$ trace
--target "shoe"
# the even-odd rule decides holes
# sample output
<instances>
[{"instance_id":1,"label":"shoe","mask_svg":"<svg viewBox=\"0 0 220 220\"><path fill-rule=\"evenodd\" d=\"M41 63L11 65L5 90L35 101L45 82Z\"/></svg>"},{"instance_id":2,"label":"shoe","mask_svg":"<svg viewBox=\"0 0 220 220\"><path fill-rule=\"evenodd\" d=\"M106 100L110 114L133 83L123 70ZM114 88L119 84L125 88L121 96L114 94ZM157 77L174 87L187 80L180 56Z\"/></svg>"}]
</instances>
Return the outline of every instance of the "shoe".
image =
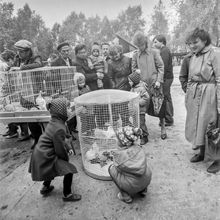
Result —
<instances>
[{"instance_id":1,"label":"shoe","mask_svg":"<svg viewBox=\"0 0 220 220\"><path fill-rule=\"evenodd\" d=\"M1 135L4 137L9 136L11 133L11 131L9 130L5 133Z\"/></svg>"},{"instance_id":2,"label":"shoe","mask_svg":"<svg viewBox=\"0 0 220 220\"><path fill-rule=\"evenodd\" d=\"M145 136L141 138L140 145L146 145L144 144L148 143L148 136Z\"/></svg>"},{"instance_id":3,"label":"shoe","mask_svg":"<svg viewBox=\"0 0 220 220\"><path fill-rule=\"evenodd\" d=\"M220 161L218 160L219 161L215 161L208 167L207 172L212 173L218 173L216 172L220 171Z\"/></svg>"},{"instance_id":4,"label":"shoe","mask_svg":"<svg viewBox=\"0 0 220 220\"><path fill-rule=\"evenodd\" d=\"M17 138L18 137L18 133L16 132L17 133L12 133L4 138L7 138L5 139Z\"/></svg>"},{"instance_id":5,"label":"shoe","mask_svg":"<svg viewBox=\"0 0 220 220\"><path fill-rule=\"evenodd\" d=\"M42 189L40 190L40 194L45 195L46 195L53 191L54 187L55 186L51 185L48 187L47 187L43 185Z\"/></svg>"},{"instance_id":6,"label":"shoe","mask_svg":"<svg viewBox=\"0 0 220 220\"><path fill-rule=\"evenodd\" d=\"M199 162L204 160L204 155L198 154L194 155L190 160L191 163L194 163Z\"/></svg>"},{"instance_id":7,"label":"shoe","mask_svg":"<svg viewBox=\"0 0 220 220\"><path fill-rule=\"evenodd\" d=\"M146 188L138 193L141 197L145 197L147 193L147 186Z\"/></svg>"},{"instance_id":8,"label":"shoe","mask_svg":"<svg viewBox=\"0 0 220 220\"><path fill-rule=\"evenodd\" d=\"M30 139L30 135L22 135L24 136L20 136L17 141L22 142L20 141L25 141Z\"/></svg>"},{"instance_id":9,"label":"shoe","mask_svg":"<svg viewBox=\"0 0 220 220\"><path fill-rule=\"evenodd\" d=\"M62 198L64 202L73 202L81 200L82 196L78 194L72 194L72 193L68 195L63 197L64 198Z\"/></svg>"},{"instance_id":10,"label":"shoe","mask_svg":"<svg viewBox=\"0 0 220 220\"><path fill-rule=\"evenodd\" d=\"M118 199L124 202L130 204L128 203L132 203L133 200L130 195L126 194L128 195L125 196L124 197L120 191L117 195Z\"/></svg>"}]
</instances>

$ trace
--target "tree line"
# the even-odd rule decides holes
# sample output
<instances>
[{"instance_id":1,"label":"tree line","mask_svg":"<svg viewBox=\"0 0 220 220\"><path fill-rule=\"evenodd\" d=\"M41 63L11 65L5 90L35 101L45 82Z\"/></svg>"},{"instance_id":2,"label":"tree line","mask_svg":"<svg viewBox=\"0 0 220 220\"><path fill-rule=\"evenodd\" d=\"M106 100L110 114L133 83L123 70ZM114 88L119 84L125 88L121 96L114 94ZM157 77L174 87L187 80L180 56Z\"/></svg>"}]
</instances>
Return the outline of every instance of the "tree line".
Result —
<instances>
[{"instance_id":1,"label":"tree line","mask_svg":"<svg viewBox=\"0 0 220 220\"><path fill-rule=\"evenodd\" d=\"M119 14L116 18L111 20L106 16L101 19L98 15L91 17L87 17L82 13L71 12L66 18L62 24L55 23L51 29L47 28L41 16L37 14L26 3L23 8L19 8L15 16L14 5L11 3L0 1L0 53L6 48L11 49L16 41L22 39L26 39L32 42L43 58L46 60L50 53L54 52L57 44L63 41L69 41L73 46L77 43L82 42L89 46L95 41L100 42L108 42L113 40L116 33L128 40L131 41L135 32L140 30L146 32L146 20L144 19L141 5L130 6ZM166 9L162 0L159 0L153 11L151 18L151 24L147 34L151 36L158 34L163 34L167 37L171 50L175 51L178 48L184 48L185 38L189 31L198 26L207 29L211 35L214 45L219 46L220 28L220 5L219 0L170 0L171 6L176 9L177 18L177 22L172 32L169 31L169 9Z\"/></svg>"}]
</instances>

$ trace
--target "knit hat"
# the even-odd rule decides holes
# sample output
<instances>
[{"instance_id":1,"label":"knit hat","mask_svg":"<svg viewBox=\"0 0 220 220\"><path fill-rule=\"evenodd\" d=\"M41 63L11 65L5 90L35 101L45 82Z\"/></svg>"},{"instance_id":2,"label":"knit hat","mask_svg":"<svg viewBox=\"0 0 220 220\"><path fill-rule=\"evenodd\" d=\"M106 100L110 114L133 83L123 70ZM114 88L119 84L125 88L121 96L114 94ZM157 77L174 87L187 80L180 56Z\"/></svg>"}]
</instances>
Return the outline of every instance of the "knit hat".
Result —
<instances>
[{"instance_id":1,"label":"knit hat","mask_svg":"<svg viewBox=\"0 0 220 220\"><path fill-rule=\"evenodd\" d=\"M136 84L140 83L140 74L136 72L133 72L133 73L128 76L128 78L135 84L133 85L138 85Z\"/></svg>"},{"instance_id":2,"label":"knit hat","mask_svg":"<svg viewBox=\"0 0 220 220\"><path fill-rule=\"evenodd\" d=\"M100 53L100 49L99 45L95 44L93 44L91 49L92 53L94 50L98 50Z\"/></svg>"},{"instance_id":3,"label":"knit hat","mask_svg":"<svg viewBox=\"0 0 220 220\"><path fill-rule=\"evenodd\" d=\"M142 135L142 130L139 128L135 128L131 126L126 126L124 127L118 128L116 131L116 136L118 139L121 145L121 146L125 146L127 147L133 145L133 144L137 139L138 141L138 137Z\"/></svg>"},{"instance_id":4,"label":"knit hat","mask_svg":"<svg viewBox=\"0 0 220 220\"><path fill-rule=\"evenodd\" d=\"M63 120L64 121L66 121L68 117L67 110L68 104L69 106L69 101L65 98L55 98L57 99L53 99L49 101L46 105L48 111L50 111L51 116L54 116L59 118Z\"/></svg>"},{"instance_id":5,"label":"knit hat","mask_svg":"<svg viewBox=\"0 0 220 220\"><path fill-rule=\"evenodd\" d=\"M24 51L30 49L31 49L32 43L26 40L21 40L17 41L14 45L14 47L18 50Z\"/></svg>"},{"instance_id":6,"label":"knit hat","mask_svg":"<svg viewBox=\"0 0 220 220\"><path fill-rule=\"evenodd\" d=\"M58 52L62 47L66 46L70 46L71 45L67 42L64 42L60 43L57 47Z\"/></svg>"},{"instance_id":7,"label":"knit hat","mask_svg":"<svg viewBox=\"0 0 220 220\"><path fill-rule=\"evenodd\" d=\"M75 84L78 84L76 85L80 84L85 83L85 77L82 73L76 72L74 76L74 80Z\"/></svg>"}]
</instances>

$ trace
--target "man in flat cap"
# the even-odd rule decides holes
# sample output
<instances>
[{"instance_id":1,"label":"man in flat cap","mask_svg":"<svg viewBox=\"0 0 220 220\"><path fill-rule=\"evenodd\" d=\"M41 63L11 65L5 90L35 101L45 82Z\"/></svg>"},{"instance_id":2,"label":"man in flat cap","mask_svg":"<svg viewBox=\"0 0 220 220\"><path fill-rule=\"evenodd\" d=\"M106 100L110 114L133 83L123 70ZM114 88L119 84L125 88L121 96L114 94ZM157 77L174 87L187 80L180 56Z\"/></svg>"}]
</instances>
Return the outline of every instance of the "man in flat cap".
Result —
<instances>
[{"instance_id":1,"label":"man in flat cap","mask_svg":"<svg viewBox=\"0 0 220 220\"><path fill-rule=\"evenodd\" d=\"M41 57L39 55L35 55L32 49L32 43L26 40L23 39L18 41L14 44L14 46L17 52L17 54L15 58L15 62L14 66L16 66L10 70L17 70L15 69L24 70L28 70L42 67L43 65ZM34 147L38 141L39 138L42 133L41 127L39 123L22 123L20 124L21 128L21 135L19 139L17 140L22 141L26 140L30 138L28 131L28 126L31 133L31 135L34 139L34 145L31 147ZM33 90L34 94L40 93L39 92L39 88L37 88L38 82L38 77L34 72L30 72L32 81Z\"/></svg>"},{"instance_id":2,"label":"man in flat cap","mask_svg":"<svg viewBox=\"0 0 220 220\"><path fill-rule=\"evenodd\" d=\"M59 53L59 57L51 63L51 66L73 66L71 58L69 57L70 53L70 44L67 42L64 42L60 43L57 47L57 49Z\"/></svg>"}]
</instances>

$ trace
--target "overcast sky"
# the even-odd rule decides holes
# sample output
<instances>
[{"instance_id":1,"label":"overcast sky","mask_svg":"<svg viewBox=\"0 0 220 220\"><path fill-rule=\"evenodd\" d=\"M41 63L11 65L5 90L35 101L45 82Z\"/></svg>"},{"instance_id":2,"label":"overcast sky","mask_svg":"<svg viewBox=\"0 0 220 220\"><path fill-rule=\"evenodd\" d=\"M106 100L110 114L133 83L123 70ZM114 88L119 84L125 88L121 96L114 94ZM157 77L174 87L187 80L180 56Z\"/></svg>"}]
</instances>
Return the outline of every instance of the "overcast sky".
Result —
<instances>
[{"instance_id":1,"label":"overcast sky","mask_svg":"<svg viewBox=\"0 0 220 220\"><path fill-rule=\"evenodd\" d=\"M15 12L19 8L23 7L25 3L28 3L31 9L36 11L37 14L41 15L41 16L45 22L47 27L51 28L55 22L62 23L69 14L73 11L77 13L82 12L87 17L98 15L102 18L106 15L110 19L116 18L119 13L123 10L126 10L128 6L141 5L143 12L143 16L147 22L148 21L153 10L153 8L158 2L158 0L2 0L5 1L11 2L14 4ZM168 4L169 0L163 0L164 5Z\"/></svg>"}]
</instances>

